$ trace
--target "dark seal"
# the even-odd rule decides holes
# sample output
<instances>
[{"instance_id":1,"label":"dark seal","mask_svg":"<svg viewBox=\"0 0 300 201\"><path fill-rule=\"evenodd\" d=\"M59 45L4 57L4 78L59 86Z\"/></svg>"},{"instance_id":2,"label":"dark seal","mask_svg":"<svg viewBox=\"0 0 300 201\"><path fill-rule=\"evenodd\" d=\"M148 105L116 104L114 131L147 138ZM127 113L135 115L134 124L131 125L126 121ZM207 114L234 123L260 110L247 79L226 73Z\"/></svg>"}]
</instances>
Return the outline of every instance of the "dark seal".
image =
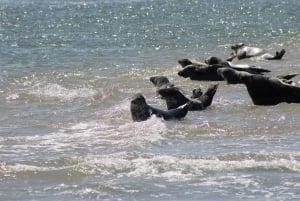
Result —
<instances>
[{"instance_id":1,"label":"dark seal","mask_svg":"<svg viewBox=\"0 0 300 201\"><path fill-rule=\"evenodd\" d=\"M154 85L154 86L158 88L158 89L161 88L174 86L175 85L171 83L167 77L163 76L152 76L151 78L150 76L150 80Z\"/></svg>"},{"instance_id":2,"label":"dark seal","mask_svg":"<svg viewBox=\"0 0 300 201\"><path fill-rule=\"evenodd\" d=\"M171 83L167 77L163 76L154 76L150 77L150 80L156 88L156 92L158 96L159 95L158 91L161 89L166 88L173 88L175 87L183 93L182 89L176 86L174 85L176 84ZM198 89L193 89L192 93L191 98L199 98L203 93L201 88L196 88Z\"/></svg>"},{"instance_id":3,"label":"dark seal","mask_svg":"<svg viewBox=\"0 0 300 201\"><path fill-rule=\"evenodd\" d=\"M139 93L135 95L131 101L130 108L132 119L134 121L144 121L148 119L152 115L162 118L165 120L180 119L184 118L188 112L188 111L190 107L190 102L186 102L188 103L182 105L177 108L165 111L166 110L161 110L153 107L147 104L145 99L143 95Z\"/></svg>"},{"instance_id":4,"label":"dark seal","mask_svg":"<svg viewBox=\"0 0 300 201\"><path fill-rule=\"evenodd\" d=\"M218 74L217 71L220 68L229 67L236 70L243 71L255 74L261 74L266 72L270 72L269 70L255 67L232 67L222 64L212 64L214 65L209 65L204 67L200 67L192 65L187 66L183 69L178 72L178 75L184 78L190 78L191 80L208 81L224 81L223 77Z\"/></svg>"},{"instance_id":5,"label":"dark seal","mask_svg":"<svg viewBox=\"0 0 300 201\"><path fill-rule=\"evenodd\" d=\"M235 59L235 56L231 56L231 57L225 60L223 60L220 58L215 56L211 56L205 59L205 63L209 65L220 64L227 66L228 64L228 66L233 65L231 62L234 57Z\"/></svg>"},{"instance_id":6,"label":"dark seal","mask_svg":"<svg viewBox=\"0 0 300 201\"><path fill-rule=\"evenodd\" d=\"M245 72L241 72L234 70L230 68L218 68L218 73L226 80L228 84L243 84L245 85L250 96L252 100L255 105L275 105L283 102L290 103L300 103L300 87L295 86L284 80L282 78L265 76L266 75L258 75L252 74ZM282 76L289 79L294 76Z\"/></svg>"},{"instance_id":7,"label":"dark seal","mask_svg":"<svg viewBox=\"0 0 300 201\"><path fill-rule=\"evenodd\" d=\"M235 56L239 59L242 59L254 57L259 57L263 59L272 60L278 60L282 59L283 55L285 54L285 50L283 48L280 52L276 52L275 55L272 55L264 50L260 48L256 47L249 47L242 43L239 43L231 47L231 48L234 52Z\"/></svg>"},{"instance_id":8,"label":"dark seal","mask_svg":"<svg viewBox=\"0 0 300 201\"><path fill-rule=\"evenodd\" d=\"M150 80L156 88L156 94L159 95L158 92L159 89L166 88L175 87L175 85L169 81L169 79L165 76L154 76L150 77Z\"/></svg>"},{"instance_id":9,"label":"dark seal","mask_svg":"<svg viewBox=\"0 0 300 201\"><path fill-rule=\"evenodd\" d=\"M166 100L167 108L170 109L176 108L181 105L185 104L190 101L190 106L189 110L203 110L209 106L210 106L213 100L213 98L217 90L218 86L218 84L213 84L211 85L210 85L206 92L202 95L201 89L196 89L193 93L194 98L189 98L184 95L181 91L175 88L164 88L159 90L158 93ZM197 91L198 90L200 90L201 92Z\"/></svg>"},{"instance_id":10,"label":"dark seal","mask_svg":"<svg viewBox=\"0 0 300 201\"><path fill-rule=\"evenodd\" d=\"M182 58L184 59L179 59L178 62L183 68L189 65L202 66L206 66L206 63L197 62L195 61L191 61L191 60L187 58Z\"/></svg>"}]
</instances>

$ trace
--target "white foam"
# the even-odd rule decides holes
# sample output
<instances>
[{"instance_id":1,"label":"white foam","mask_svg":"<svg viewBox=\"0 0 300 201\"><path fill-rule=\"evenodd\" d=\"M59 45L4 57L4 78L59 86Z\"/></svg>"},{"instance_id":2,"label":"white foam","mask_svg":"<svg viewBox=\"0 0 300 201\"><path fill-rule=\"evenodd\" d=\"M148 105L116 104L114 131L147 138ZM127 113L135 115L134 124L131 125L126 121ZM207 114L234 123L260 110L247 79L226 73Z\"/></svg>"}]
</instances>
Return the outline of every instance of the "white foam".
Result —
<instances>
[{"instance_id":1,"label":"white foam","mask_svg":"<svg viewBox=\"0 0 300 201\"><path fill-rule=\"evenodd\" d=\"M7 96L6 99L7 100L15 100L19 99L20 95L19 97L19 94L11 94Z\"/></svg>"},{"instance_id":2,"label":"white foam","mask_svg":"<svg viewBox=\"0 0 300 201\"><path fill-rule=\"evenodd\" d=\"M43 173L51 176L55 172L63 171L63 174L70 172L69 177L82 175L83 176L90 175L107 176L116 178L129 177L136 177L151 178L155 177L164 178L170 181L187 181L192 180L196 177L206 178L201 183L202 186L212 186L223 187L227 185L234 185L241 184L244 186L257 186L259 185L252 175L252 171L264 171L269 170L282 172L283 169L296 172L300 172L300 162L293 159L288 159L276 158L272 160L257 161L255 160L221 160L214 158L190 158L175 156L161 155L133 152L120 152L115 154L91 155L83 156L66 159L58 159L49 164L45 164L40 166L23 164L19 163L13 164L1 164L0 169L3 177L15 177L21 175L34 175L38 173ZM222 173L222 176L210 177L206 176L214 174ZM286 182L286 186L291 186L294 182ZM245 172L242 175L236 172L241 170Z\"/></svg>"},{"instance_id":3,"label":"white foam","mask_svg":"<svg viewBox=\"0 0 300 201\"><path fill-rule=\"evenodd\" d=\"M185 158L173 156L142 154L135 154L134 159L126 153L100 157L98 156L86 158L82 161L82 164L78 164L78 171L80 169L86 173L91 172L90 168L102 174L109 175L118 174L118 176L143 177L162 177L171 180L189 180L196 176L201 176L215 172L222 172L226 171L230 172L240 170L262 170L276 170L288 169L292 171L300 172L300 162L295 160L280 159L280 158L269 161L242 160L238 161L221 161L217 159L189 158ZM246 178L242 178L242 183L250 185L255 185ZM213 183L209 183L214 185Z\"/></svg>"},{"instance_id":4,"label":"white foam","mask_svg":"<svg viewBox=\"0 0 300 201\"><path fill-rule=\"evenodd\" d=\"M55 83L53 84L47 84L44 86L33 87L36 89L32 89L29 93L30 94L35 95L39 97L43 97L58 98L65 101L70 100L72 100L78 98L90 98L95 96L99 93L96 90L88 88L84 88L70 89L63 87L60 85Z\"/></svg>"}]
</instances>

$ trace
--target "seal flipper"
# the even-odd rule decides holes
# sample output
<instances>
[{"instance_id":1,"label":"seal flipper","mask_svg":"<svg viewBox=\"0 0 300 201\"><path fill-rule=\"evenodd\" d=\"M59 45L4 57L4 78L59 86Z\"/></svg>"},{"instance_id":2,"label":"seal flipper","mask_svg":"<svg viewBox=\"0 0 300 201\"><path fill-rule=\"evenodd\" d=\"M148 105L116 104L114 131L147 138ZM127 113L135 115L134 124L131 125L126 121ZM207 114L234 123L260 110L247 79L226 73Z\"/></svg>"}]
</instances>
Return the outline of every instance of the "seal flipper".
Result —
<instances>
[{"instance_id":1,"label":"seal flipper","mask_svg":"<svg viewBox=\"0 0 300 201\"><path fill-rule=\"evenodd\" d=\"M155 108L151 106L149 106L150 110L151 110L151 114L157 115L156 116L164 119L165 120L180 119L184 118L187 114L191 106L191 102L189 100L188 102L176 108L172 109L166 111Z\"/></svg>"},{"instance_id":2,"label":"seal flipper","mask_svg":"<svg viewBox=\"0 0 300 201\"><path fill-rule=\"evenodd\" d=\"M168 110L167 113L168 111L168 115L170 118L168 119L180 119L184 118L190 109L190 108L192 104L189 100L188 102L181 106L175 109ZM165 120L169 120L167 119L165 118Z\"/></svg>"},{"instance_id":3,"label":"seal flipper","mask_svg":"<svg viewBox=\"0 0 300 201\"><path fill-rule=\"evenodd\" d=\"M295 82L291 80L293 78L299 74L295 73L294 74L280 75L276 77L282 80L282 81L288 84L295 85Z\"/></svg>"},{"instance_id":4,"label":"seal flipper","mask_svg":"<svg viewBox=\"0 0 300 201\"><path fill-rule=\"evenodd\" d=\"M281 75L277 76L277 78L285 80L289 80L293 78L299 74L297 73L293 73L295 74L291 74Z\"/></svg>"},{"instance_id":5,"label":"seal flipper","mask_svg":"<svg viewBox=\"0 0 300 201\"><path fill-rule=\"evenodd\" d=\"M197 99L200 100L202 103L204 108L205 108L211 105L213 98L216 92L219 85L220 84L214 84L210 85L206 92L200 97Z\"/></svg>"},{"instance_id":6,"label":"seal flipper","mask_svg":"<svg viewBox=\"0 0 300 201\"><path fill-rule=\"evenodd\" d=\"M237 56L233 51L230 56L226 59L226 61L232 62L233 59L237 57Z\"/></svg>"},{"instance_id":7,"label":"seal flipper","mask_svg":"<svg viewBox=\"0 0 300 201\"><path fill-rule=\"evenodd\" d=\"M238 71L243 71L253 74L260 74L272 72L270 70L262 68L260 68L253 66L247 68L239 67L234 67L230 66L230 68Z\"/></svg>"},{"instance_id":8,"label":"seal flipper","mask_svg":"<svg viewBox=\"0 0 300 201\"><path fill-rule=\"evenodd\" d=\"M284 50L286 49L282 49L280 52L276 52L275 56L271 58L268 58L268 60L278 60L282 59L282 58L286 51Z\"/></svg>"}]
</instances>

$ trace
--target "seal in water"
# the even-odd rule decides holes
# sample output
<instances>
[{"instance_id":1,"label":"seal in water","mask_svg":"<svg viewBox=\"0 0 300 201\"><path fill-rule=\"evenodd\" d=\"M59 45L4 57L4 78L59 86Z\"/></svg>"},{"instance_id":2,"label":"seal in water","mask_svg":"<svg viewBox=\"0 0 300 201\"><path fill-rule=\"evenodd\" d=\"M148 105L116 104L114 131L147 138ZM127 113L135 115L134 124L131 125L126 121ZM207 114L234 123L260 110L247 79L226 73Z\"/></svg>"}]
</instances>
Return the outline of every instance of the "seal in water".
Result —
<instances>
[{"instance_id":1,"label":"seal in water","mask_svg":"<svg viewBox=\"0 0 300 201\"><path fill-rule=\"evenodd\" d=\"M175 87L183 93L184 93L181 88L177 87L173 84L171 83L167 77L163 76L154 76L150 77L150 80L156 88L156 94L159 95L158 91L163 88L168 88ZM191 98L199 98L203 93L201 88L196 88L198 89L193 89L192 93Z\"/></svg>"},{"instance_id":2,"label":"seal in water","mask_svg":"<svg viewBox=\"0 0 300 201\"><path fill-rule=\"evenodd\" d=\"M181 105L185 104L188 102L192 103L189 109L190 110L203 110L209 106L211 105L214 96L217 90L218 86L218 84L214 84L210 85L206 92L197 98L189 98L182 94L181 91L175 88L164 88L159 90L158 93L166 100L167 108L170 109L176 108ZM197 96L199 95L198 93Z\"/></svg>"},{"instance_id":3,"label":"seal in water","mask_svg":"<svg viewBox=\"0 0 300 201\"><path fill-rule=\"evenodd\" d=\"M153 76L149 78L151 79L150 80L157 88L172 87L175 85L171 83L167 77L163 76Z\"/></svg>"},{"instance_id":4,"label":"seal in water","mask_svg":"<svg viewBox=\"0 0 300 201\"><path fill-rule=\"evenodd\" d=\"M156 93L158 96L158 90L162 88L176 87L175 86L174 84L170 82L168 78L164 76L153 76L149 78L151 79L150 80L156 88Z\"/></svg>"},{"instance_id":5,"label":"seal in water","mask_svg":"<svg viewBox=\"0 0 300 201\"><path fill-rule=\"evenodd\" d=\"M166 111L155 108L147 104L145 98L142 94L139 93L135 95L131 101L130 108L131 114L133 121L144 121L148 119L152 115L162 118L165 120L180 119L184 118L188 112L189 109L191 104L190 102L186 102L188 103L182 105L177 108L169 110Z\"/></svg>"},{"instance_id":6,"label":"seal in water","mask_svg":"<svg viewBox=\"0 0 300 201\"><path fill-rule=\"evenodd\" d=\"M217 73L217 69L225 67L228 67L222 64L212 64L214 65L209 65L205 67L198 67L193 65L189 65L187 66L183 69L178 72L178 75L184 78L188 77L192 80L207 81L222 81L224 80L222 76L221 76ZM241 71L244 71L255 74L261 74L266 72L270 72L269 70L260 68L252 67L230 67L230 68Z\"/></svg>"},{"instance_id":7,"label":"seal in water","mask_svg":"<svg viewBox=\"0 0 300 201\"><path fill-rule=\"evenodd\" d=\"M250 96L252 100L255 105L275 105L283 102L290 103L300 103L300 87L295 86L280 78L276 77L270 77L263 75L258 75L252 74L245 72L241 72L234 70L230 68L218 68L218 73L226 80L228 84L243 84L245 85ZM288 77L282 76L289 79L292 76L286 76Z\"/></svg>"},{"instance_id":8,"label":"seal in water","mask_svg":"<svg viewBox=\"0 0 300 201\"><path fill-rule=\"evenodd\" d=\"M276 52L274 56L262 49L257 47L249 47L242 43L238 43L230 48L234 51L235 55L239 60L242 59L254 57L259 57L263 59L272 60L278 60L282 59L282 58L285 53L285 49L283 49L279 52Z\"/></svg>"}]
</instances>

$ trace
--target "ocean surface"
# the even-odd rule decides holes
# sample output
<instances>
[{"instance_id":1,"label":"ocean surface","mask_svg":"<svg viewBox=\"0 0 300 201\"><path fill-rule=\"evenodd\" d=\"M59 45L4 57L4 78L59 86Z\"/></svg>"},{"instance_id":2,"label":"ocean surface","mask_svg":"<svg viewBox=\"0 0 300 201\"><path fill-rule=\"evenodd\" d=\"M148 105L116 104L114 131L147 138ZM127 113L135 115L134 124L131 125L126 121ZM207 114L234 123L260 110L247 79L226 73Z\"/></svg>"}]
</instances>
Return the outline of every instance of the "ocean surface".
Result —
<instances>
[{"instance_id":1,"label":"ocean surface","mask_svg":"<svg viewBox=\"0 0 300 201\"><path fill-rule=\"evenodd\" d=\"M203 111L192 111L181 121L165 121L155 117L143 122L133 122L129 110L131 97L142 92L149 104L162 109L166 109L165 101L156 96L155 88L148 78L157 75L167 76L175 85L179 86L189 95L194 88L200 87L205 91L212 82L193 81L178 76L177 72L182 69L176 61L182 57L202 61L209 56L227 57L232 53L230 46L240 42L265 49L272 54L284 48L286 53L281 61L271 61L252 59L232 61L237 64L251 64L271 70L270 76L292 73L300 73L300 0L250 0L246 1L212 0L53 0L0 0L0 201L79 201L83 200L154 201L235 201L239 200L272 201L295 201L300 199L300 105L283 103L275 106L254 106L244 85L229 85L221 81L211 106ZM299 83L300 76L293 79Z\"/></svg>"}]
</instances>

